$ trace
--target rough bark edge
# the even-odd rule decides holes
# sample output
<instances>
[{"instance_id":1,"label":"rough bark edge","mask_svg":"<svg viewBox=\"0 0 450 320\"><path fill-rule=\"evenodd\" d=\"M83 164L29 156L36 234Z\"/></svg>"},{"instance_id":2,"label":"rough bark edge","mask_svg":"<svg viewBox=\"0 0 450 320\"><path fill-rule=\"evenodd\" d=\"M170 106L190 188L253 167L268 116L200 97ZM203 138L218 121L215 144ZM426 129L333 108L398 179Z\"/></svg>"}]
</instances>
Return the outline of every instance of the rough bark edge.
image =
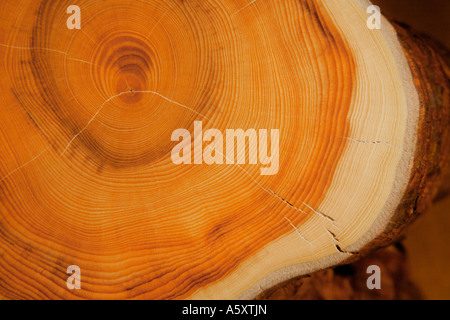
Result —
<instances>
[{"instance_id":1,"label":"rough bark edge","mask_svg":"<svg viewBox=\"0 0 450 320\"><path fill-rule=\"evenodd\" d=\"M412 74L415 87L419 96L420 108L416 148L410 181L398 206L383 233L378 236L362 248L353 256L339 264L347 264L355 261L375 250L389 245L398 240L406 228L422 214L427 211L435 198L445 196L448 192L447 188L450 169L449 163L450 157L450 71L448 64L450 55L442 46L436 43L429 37L413 33L409 27L397 23L393 23L407 60ZM258 295L256 299L266 299L275 291L288 285L291 281L286 281ZM304 275L294 279L297 281L309 275Z\"/></svg>"},{"instance_id":2,"label":"rough bark edge","mask_svg":"<svg viewBox=\"0 0 450 320\"><path fill-rule=\"evenodd\" d=\"M441 54L444 53L443 49L428 37L414 33L406 26L394 23L393 25L396 30L409 64L420 101L420 115L417 134L417 142L415 156L410 180L403 197L384 232L360 251L364 253L372 249L388 245L399 238L406 227L413 222L431 206L433 200L438 194L448 170L448 166L450 150L450 70Z\"/></svg>"},{"instance_id":3,"label":"rough bark edge","mask_svg":"<svg viewBox=\"0 0 450 320\"><path fill-rule=\"evenodd\" d=\"M265 292L256 298L259 300L423 300L424 296L418 286L412 281L408 266L408 254L400 242L386 248L378 250L352 264L338 266L332 269L321 270L311 275L290 281L281 286ZM382 275L381 282L381 290L368 290L366 283L368 277L367 267L371 265L376 265L380 267Z\"/></svg>"}]
</instances>

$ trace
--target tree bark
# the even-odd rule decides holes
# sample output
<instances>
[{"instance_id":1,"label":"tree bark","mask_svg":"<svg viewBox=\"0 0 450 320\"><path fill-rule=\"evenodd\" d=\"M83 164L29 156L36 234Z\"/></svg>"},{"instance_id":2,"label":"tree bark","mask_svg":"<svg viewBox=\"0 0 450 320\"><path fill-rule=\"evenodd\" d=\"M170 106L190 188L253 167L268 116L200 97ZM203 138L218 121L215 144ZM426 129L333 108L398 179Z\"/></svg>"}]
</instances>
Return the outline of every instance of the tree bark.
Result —
<instances>
[{"instance_id":1,"label":"tree bark","mask_svg":"<svg viewBox=\"0 0 450 320\"><path fill-rule=\"evenodd\" d=\"M353 263L340 266L320 271L307 276L292 280L270 289L257 296L257 300L415 300L424 299L420 290L411 278L408 268L407 255L401 244L397 244L376 251ZM367 268L373 265L380 267L380 290L374 289L370 290L367 286L367 279L371 275L367 273Z\"/></svg>"}]
</instances>

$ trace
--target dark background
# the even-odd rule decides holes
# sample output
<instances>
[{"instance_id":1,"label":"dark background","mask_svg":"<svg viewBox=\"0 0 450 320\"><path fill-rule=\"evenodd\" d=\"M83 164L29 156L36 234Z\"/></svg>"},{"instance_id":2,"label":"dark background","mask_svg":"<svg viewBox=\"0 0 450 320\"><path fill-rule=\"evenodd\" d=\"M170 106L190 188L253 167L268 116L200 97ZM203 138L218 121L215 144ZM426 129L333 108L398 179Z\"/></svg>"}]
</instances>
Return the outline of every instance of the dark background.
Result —
<instances>
[{"instance_id":1,"label":"dark background","mask_svg":"<svg viewBox=\"0 0 450 320\"><path fill-rule=\"evenodd\" d=\"M372 0L372 3L379 6L383 15L384 15L390 20L397 20L413 27L420 32L428 34L438 40L448 48L450 48L450 0Z\"/></svg>"}]
</instances>

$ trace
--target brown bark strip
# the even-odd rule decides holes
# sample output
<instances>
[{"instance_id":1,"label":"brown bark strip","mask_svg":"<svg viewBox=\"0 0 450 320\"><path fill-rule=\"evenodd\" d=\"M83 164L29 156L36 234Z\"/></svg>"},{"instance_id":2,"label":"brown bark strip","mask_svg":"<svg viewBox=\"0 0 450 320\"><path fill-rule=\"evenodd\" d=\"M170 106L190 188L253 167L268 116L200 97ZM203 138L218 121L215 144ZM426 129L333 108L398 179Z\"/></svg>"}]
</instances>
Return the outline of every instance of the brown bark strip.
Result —
<instances>
[{"instance_id":1,"label":"brown bark strip","mask_svg":"<svg viewBox=\"0 0 450 320\"><path fill-rule=\"evenodd\" d=\"M438 193L444 181L448 167L450 148L450 70L445 60L445 50L428 37L415 34L408 27L398 24L393 24L398 33L399 39L404 49L420 99L420 117L418 126L416 154L410 181L407 187L402 200L385 232L362 251L363 252L389 244L398 239L404 229L419 216L427 210Z\"/></svg>"}]
</instances>

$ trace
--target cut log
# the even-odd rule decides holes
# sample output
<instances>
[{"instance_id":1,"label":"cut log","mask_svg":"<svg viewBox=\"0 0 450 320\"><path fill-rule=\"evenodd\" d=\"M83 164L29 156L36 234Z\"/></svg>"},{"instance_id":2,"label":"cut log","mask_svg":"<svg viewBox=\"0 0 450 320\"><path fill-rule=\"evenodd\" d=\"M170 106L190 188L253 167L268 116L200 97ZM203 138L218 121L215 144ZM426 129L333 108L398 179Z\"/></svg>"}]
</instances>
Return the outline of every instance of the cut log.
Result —
<instances>
[{"instance_id":1,"label":"cut log","mask_svg":"<svg viewBox=\"0 0 450 320\"><path fill-rule=\"evenodd\" d=\"M67 1L23 1L2 0L0 4L0 295L4 299L217 299L251 298L286 280L359 258L369 251L392 242L426 208L437 191L449 155L449 69L432 45L382 18L380 30L367 27L369 1L309 0L207 0L133 1L129 0L79 1L81 29L68 29ZM75 265L81 269L81 290L67 288L67 267ZM230 148L239 141L230 134L240 129L249 135L243 150Z\"/></svg>"}]
</instances>

